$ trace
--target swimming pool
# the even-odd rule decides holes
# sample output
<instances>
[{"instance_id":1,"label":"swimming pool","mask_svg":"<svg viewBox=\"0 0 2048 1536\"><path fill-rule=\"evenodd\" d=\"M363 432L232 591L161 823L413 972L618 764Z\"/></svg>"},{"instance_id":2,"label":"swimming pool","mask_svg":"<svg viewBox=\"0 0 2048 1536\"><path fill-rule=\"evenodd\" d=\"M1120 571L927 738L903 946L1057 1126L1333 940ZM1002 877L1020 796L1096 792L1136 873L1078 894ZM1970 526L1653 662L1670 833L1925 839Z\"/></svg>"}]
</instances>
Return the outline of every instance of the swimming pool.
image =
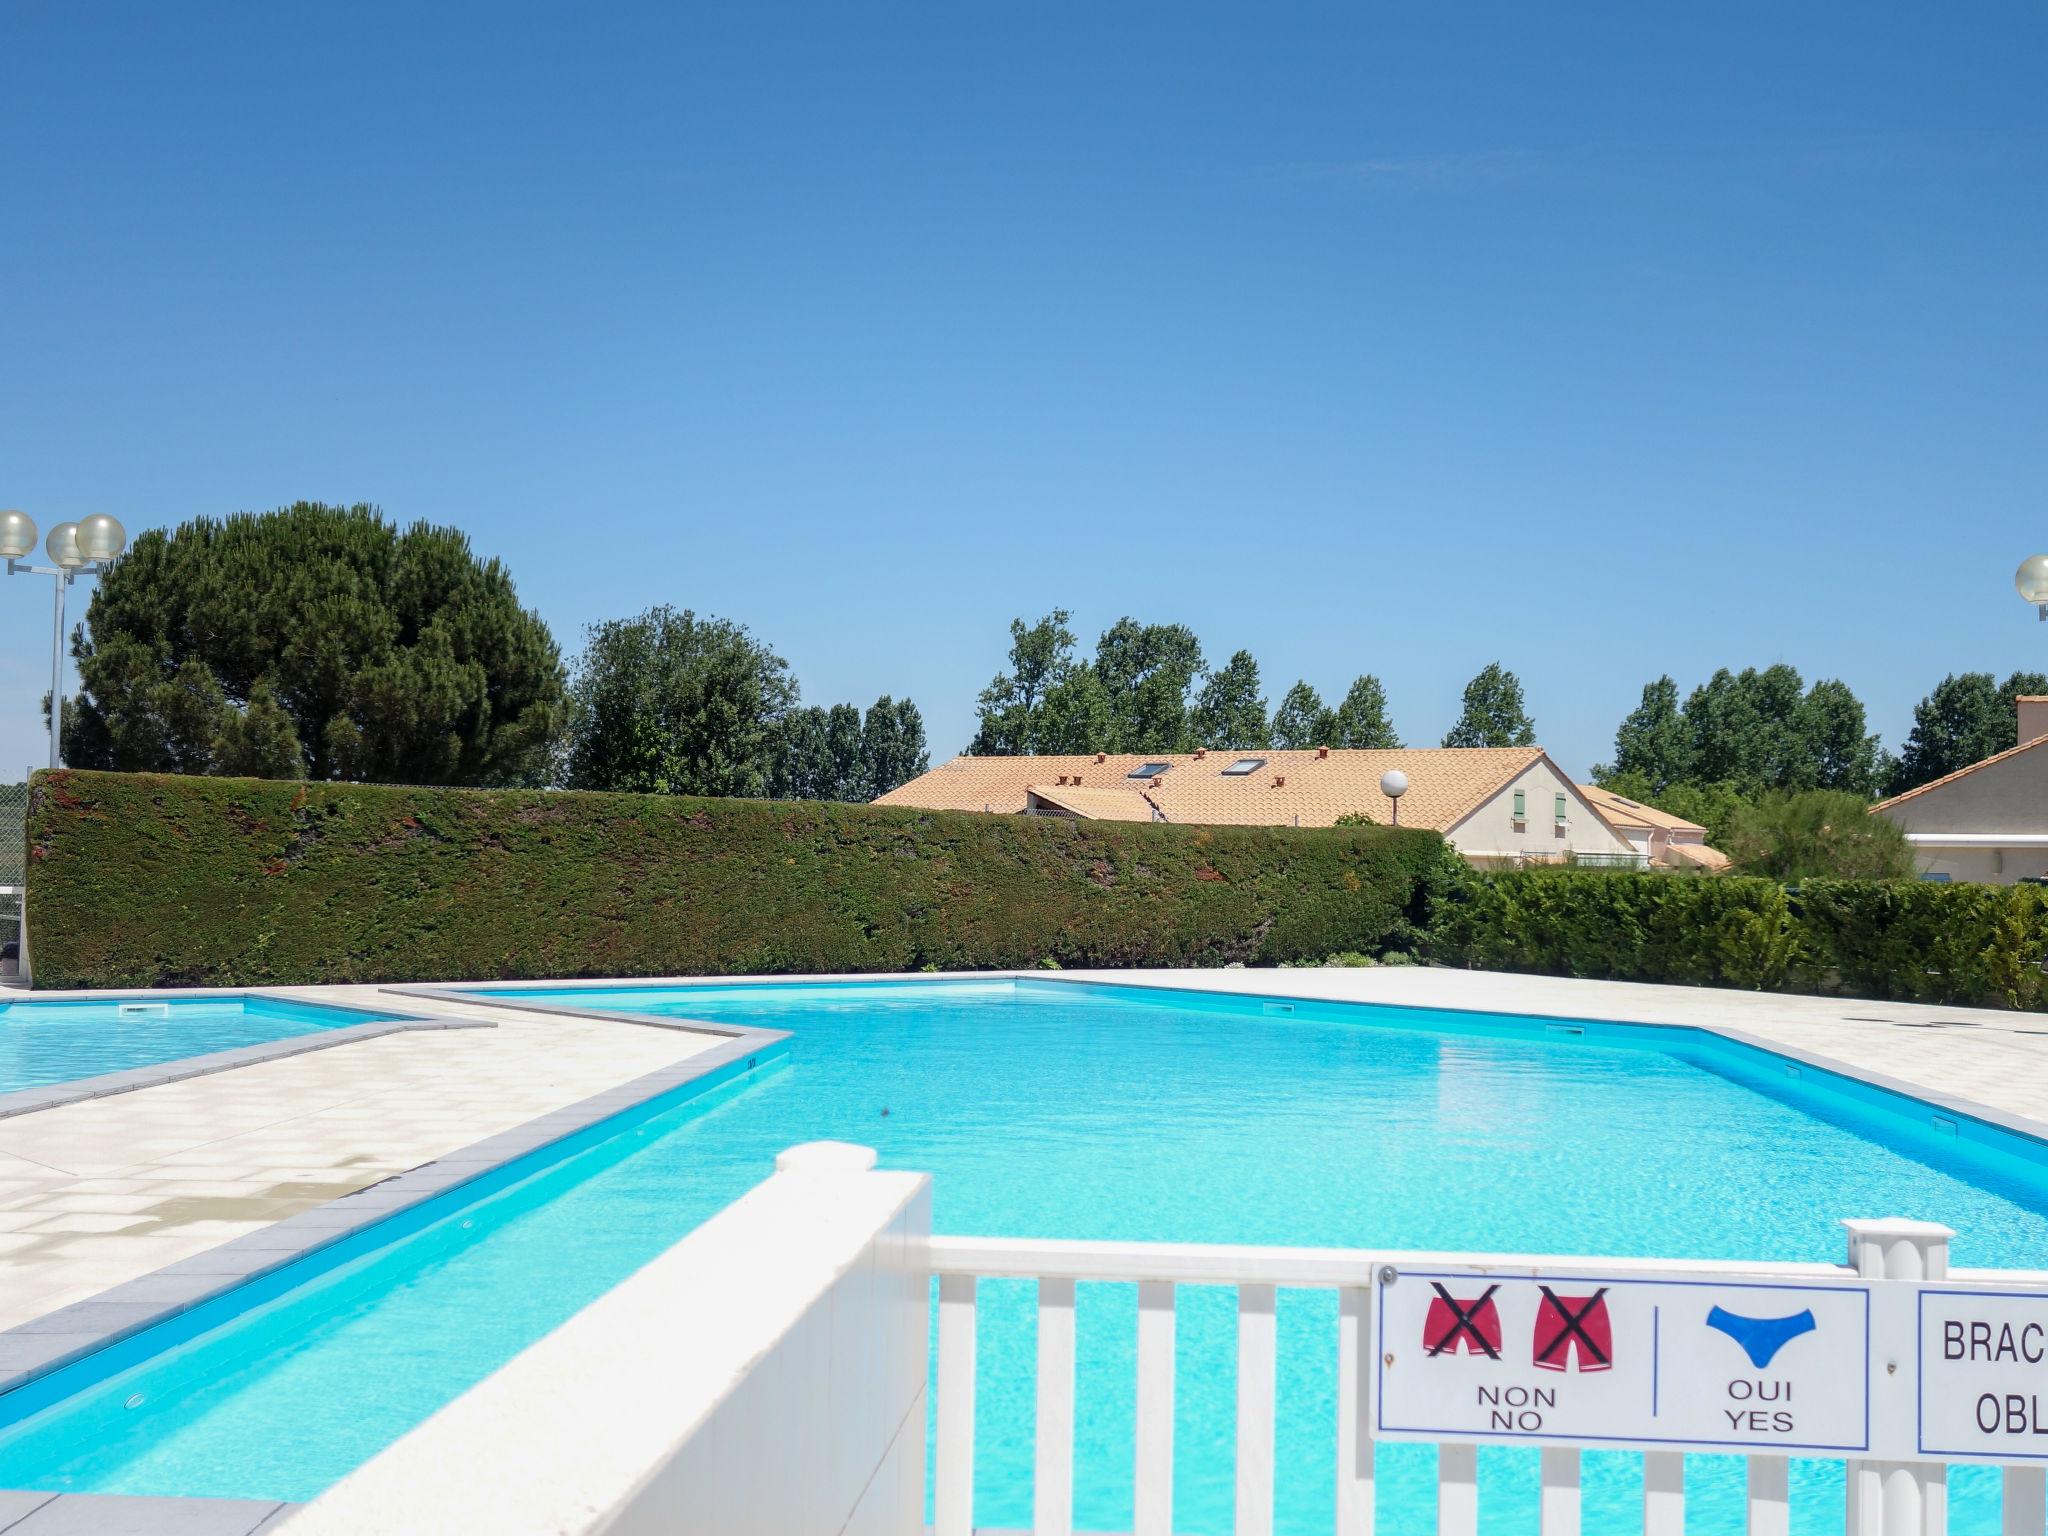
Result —
<instances>
[{"instance_id":1,"label":"swimming pool","mask_svg":"<svg viewBox=\"0 0 2048 1536\"><path fill-rule=\"evenodd\" d=\"M0 1094L44 1087L387 1019L393 1015L249 994L162 998L19 1000L0 1003Z\"/></svg>"},{"instance_id":2,"label":"swimming pool","mask_svg":"<svg viewBox=\"0 0 2048 1536\"><path fill-rule=\"evenodd\" d=\"M1839 1259L1841 1216L1884 1214L1942 1220L1958 1228L1957 1264L2041 1267L2048 1258L2048 1182L2036 1148L2004 1133L1955 1134L1919 1106L1690 1031L1056 983L989 982L522 990L520 1000L792 1030L790 1066L709 1099L655 1105L564 1155L527 1164L417 1220L403 1239L310 1261L210 1314L132 1341L0 1399L0 1487L302 1499L318 1492L764 1177L784 1146L826 1137L876 1145L885 1165L933 1172L935 1230L954 1233L1767 1259ZM1188 1294L1180 1312L1179 1523L1194 1533L1229 1529L1228 1447L1234 1408L1234 1305L1224 1290ZM1129 1529L1131 1288L1085 1288L1079 1314L1083 1414L1077 1425L1077 1528ZM977 1520L992 1527L1029 1524L1032 1321L1028 1286L990 1282L983 1291ZM1282 1295L1278 1529L1329 1529L1334 1303L1291 1291ZM1380 1472L1387 1529L1424 1525L1434 1494L1427 1449L1385 1447ZM1640 1520L1631 1462L1587 1456L1587 1529ZM1487 1522L1526 1529L1534 1498L1533 1460L1489 1450ZM1739 1467L1703 1458L1690 1491L1696 1529L1738 1510ZM1798 1477L1799 1529L1841 1528L1839 1475L1815 1466ZM1977 1474L1954 1473L1954 1530L1969 1530Z\"/></svg>"}]
</instances>

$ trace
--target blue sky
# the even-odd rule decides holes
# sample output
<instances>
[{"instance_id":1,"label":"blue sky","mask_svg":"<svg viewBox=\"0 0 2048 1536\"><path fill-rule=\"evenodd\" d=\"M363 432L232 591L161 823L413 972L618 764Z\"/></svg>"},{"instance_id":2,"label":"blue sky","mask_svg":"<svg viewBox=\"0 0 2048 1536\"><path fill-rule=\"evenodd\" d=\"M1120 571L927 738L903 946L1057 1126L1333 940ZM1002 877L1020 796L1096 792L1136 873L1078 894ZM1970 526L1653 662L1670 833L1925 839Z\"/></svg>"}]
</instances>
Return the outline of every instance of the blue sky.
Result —
<instances>
[{"instance_id":1,"label":"blue sky","mask_svg":"<svg viewBox=\"0 0 2048 1536\"><path fill-rule=\"evenodd\" d=\"M1332 696L1361 670L1380 673L1407 739L1434 743L1470 674L1497 657L1523 676L1542 740L1575 772L1602 756L1645 679L1781 660L1852 683L1893 745L1944 671L2048 666L2048 635L2011 592L2012 567L2048 542L2048 21L2039 5L1418 7L73 5L0 0L0 500L49 523L103 509L136 528L316 497L464 527L574 651L584 624L665 601L745 621L789 658L810 701L913 695L940 756L964 743L1011 617L1068 605L1086 639L1121 614L1192 624L1214 661L1249 646L1273 698L1303 674ZM0 764L40 762L48 583L0 587Z\"/></svg>"}]
</instances>

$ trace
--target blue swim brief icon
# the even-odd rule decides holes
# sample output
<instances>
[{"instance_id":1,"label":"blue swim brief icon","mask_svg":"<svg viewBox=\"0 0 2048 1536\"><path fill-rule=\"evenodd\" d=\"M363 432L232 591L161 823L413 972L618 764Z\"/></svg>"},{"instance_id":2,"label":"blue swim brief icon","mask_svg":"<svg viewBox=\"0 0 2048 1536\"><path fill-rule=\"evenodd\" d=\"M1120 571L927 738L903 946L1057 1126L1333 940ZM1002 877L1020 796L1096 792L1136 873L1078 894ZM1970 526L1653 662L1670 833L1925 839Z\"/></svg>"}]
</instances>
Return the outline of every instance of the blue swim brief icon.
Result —
<instances>
[{"instance_id":1,"label":"blue swim brief icon","mask_svg":"<svg viewBox=\"0 0 2048 1536\"><path fill-rule=\"evenodd\" d=\"M1706 1325L1725 1334L1741 1347L1757 1369L1767 1368L1778 1352L1790 1341L1818 1327L1811 1310L1804 1310L1791 1316L1771 1318L1755 1318L1731 1313L1717 1305L1708 1313Z\"/></svg>"}]
</instances>

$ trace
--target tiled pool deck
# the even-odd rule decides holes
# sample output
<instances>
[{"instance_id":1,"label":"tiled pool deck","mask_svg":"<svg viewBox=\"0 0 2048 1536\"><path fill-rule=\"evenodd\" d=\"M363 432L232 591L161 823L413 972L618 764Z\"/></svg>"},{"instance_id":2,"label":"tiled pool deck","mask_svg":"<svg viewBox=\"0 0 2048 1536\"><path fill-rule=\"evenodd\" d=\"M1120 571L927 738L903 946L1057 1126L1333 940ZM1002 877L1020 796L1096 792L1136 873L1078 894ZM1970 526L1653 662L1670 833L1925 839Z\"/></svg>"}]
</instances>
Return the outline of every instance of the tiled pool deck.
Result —
<instances>
[{"instance_id":1,"label":"tiled pool deck","mask_svg":"<svg viewBox=\"0 0 2048 1536\"><path fill-rule=\"evenodd\" d=\"M747 1051L729 1033L547 1014L360 987L274 989L278 994L490 1026L390 1033L0 1120L0 1383L31 1373L253 1273ZM1411 968L1374 969L1024 973L1037 980L1076 980L1685 1026L1727 1032L2048 1135L2048 1016ZM0 1534L104 1528L116 1508L68 1498L29 1507L0 1491ZM283 1511L177 1502L208 1531L247 1530ZM134 1504L135 1529L183 1529Z\"/></svg>"}]
</instances>

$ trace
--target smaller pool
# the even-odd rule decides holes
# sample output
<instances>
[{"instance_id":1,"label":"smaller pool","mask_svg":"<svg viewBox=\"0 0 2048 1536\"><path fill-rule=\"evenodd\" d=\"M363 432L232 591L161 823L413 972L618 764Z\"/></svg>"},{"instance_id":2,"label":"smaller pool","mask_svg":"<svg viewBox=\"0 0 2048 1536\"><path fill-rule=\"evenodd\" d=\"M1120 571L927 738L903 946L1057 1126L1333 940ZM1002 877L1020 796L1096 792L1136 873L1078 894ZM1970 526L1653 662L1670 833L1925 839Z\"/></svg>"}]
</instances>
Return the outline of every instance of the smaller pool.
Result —
<instances>
[{"instance_id":1,"label":"smaller pool","mask_svg":"<svg viewBox=\"0 0 2048 1536\"><path fill-rule=\"evenodd\" d=\"M194 997L11 1001L0 1005L0 1095L389 1019L390 1015L246 994Z\"/></svg>"}]
</instances>

